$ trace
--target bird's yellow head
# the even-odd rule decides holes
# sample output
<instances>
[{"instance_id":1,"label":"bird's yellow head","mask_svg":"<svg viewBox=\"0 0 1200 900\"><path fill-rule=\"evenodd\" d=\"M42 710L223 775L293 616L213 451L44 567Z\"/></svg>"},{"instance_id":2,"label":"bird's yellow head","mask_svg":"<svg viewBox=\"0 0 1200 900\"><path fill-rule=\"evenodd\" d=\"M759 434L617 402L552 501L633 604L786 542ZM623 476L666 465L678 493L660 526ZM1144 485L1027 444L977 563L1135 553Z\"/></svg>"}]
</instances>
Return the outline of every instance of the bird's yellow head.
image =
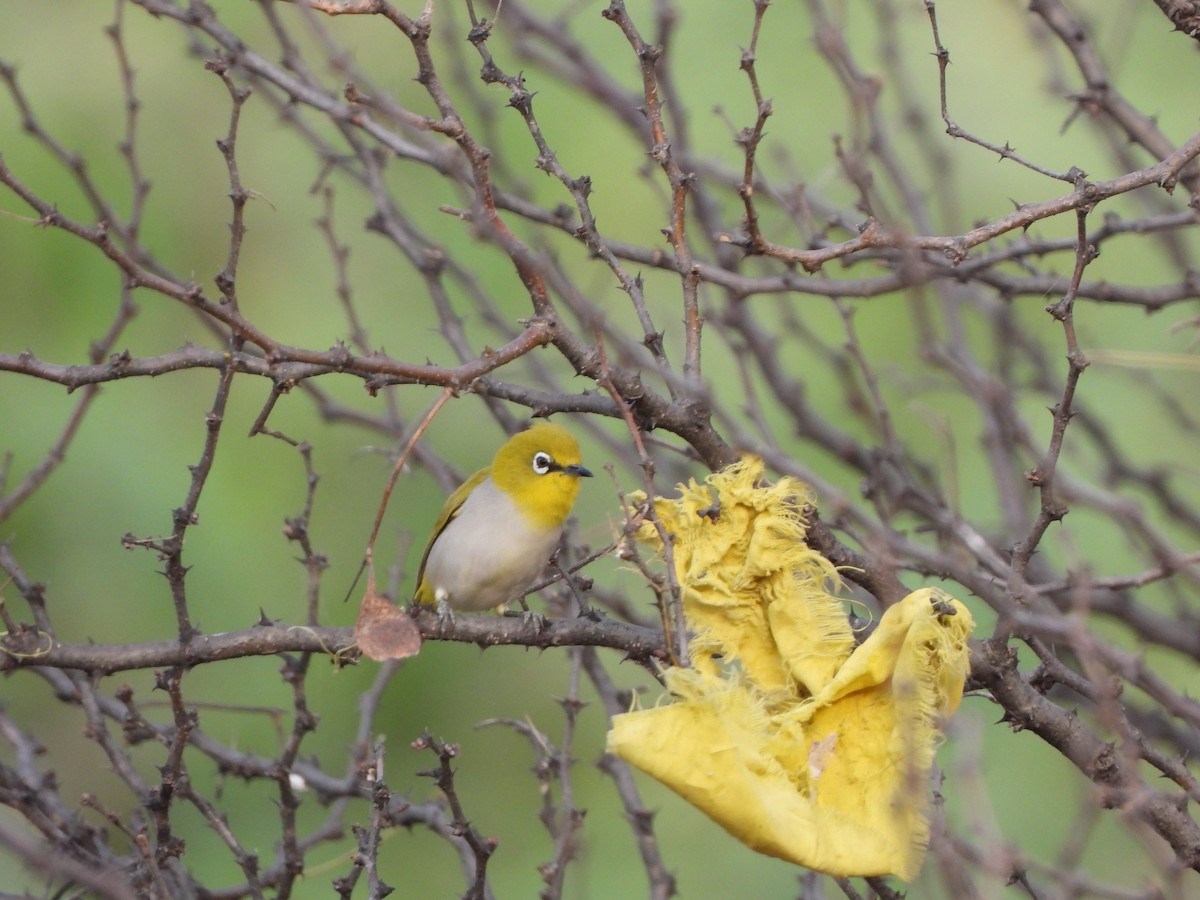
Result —
<instances>
[{"instance_id":1,"label":"bird's yellow head","mask_svg":"<svg viewBox=\"0 0 1200 900\"><path fill-rule=\"evenodd\" d=\"M561 426L550 423L540 423L515 435L499 449L490 468L490 474L494 483L509 495L531 522L548 530L560 528L568 516L578 494L580 477L591 477L592 473L582 466L579 446L575 438Z\"/></svg>"}]
</instances>

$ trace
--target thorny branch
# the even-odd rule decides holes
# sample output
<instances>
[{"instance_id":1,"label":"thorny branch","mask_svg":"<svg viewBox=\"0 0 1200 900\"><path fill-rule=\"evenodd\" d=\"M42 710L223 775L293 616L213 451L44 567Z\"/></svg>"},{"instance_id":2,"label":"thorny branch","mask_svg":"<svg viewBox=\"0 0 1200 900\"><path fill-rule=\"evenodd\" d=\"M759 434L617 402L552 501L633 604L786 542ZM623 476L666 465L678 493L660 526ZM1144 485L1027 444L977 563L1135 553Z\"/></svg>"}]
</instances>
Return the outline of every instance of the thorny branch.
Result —
<instances>
[{"instance_id":1,"label":"thorny branch","mask_svg":"<svg viewBox=\"0 0 1200 900\"><path fill-rule=\"evenodd\" d=\"M826 0L791 9L757 0L722 7L718 31L693 4L427 3L417 15L384 0L260 0L253 13L171 0L118 0L101 42L115 62L116 115L84 143L50 98L42 62L0 35L1 176L7 295L0 338L0 523L0 665L15 693L0 711L0 844L45 895L283 897L326 877L342 898L423 883L425 859L392 859L398 828L420 826L453 851L466 896L490 898L516 855L471 826L478 772L505 783L510 770L393 716L389 691L417 695L408 670L385 664L358 695L350 734L331 735L328 673L359 662L351 628L336 625L327 573L350 568L335 537L358 527L325 484L340 433L366 433L392 454L428 403L425 386L495 419L497 438L531 416L570 415L590 458L610 463L617 498L723 467L747 450L814 487L819 502L803 509L810 545L839 568L857 613L876 614L921 584L940 583L972 604L981 624L966 710L1038 741L1077 771L1078 828L1055 850L954 798L1025 787L981 766L946 768L927 880L954 897L989 893L1007 883L1029 895L1186 896L1200 867L1199 787L1190 762L1200 750L1200 709L1183 674L1200 662L1200 506L1191 454L1200 426L1189 401L1200 285L1200 136L1164 87L1151 104L1141 78L1195 67L1196 4L1155 0L1144 15L1178 28L1116 55L1095 12L1051 0L997 13L1014 66L1040 71L1062 119L1016 149L1011 115L971 96L984 13L882 0L865 28ZM588 563L538 585L578 614L556 619L411 613L431 641L538 648L567 659L564 689L528 679L526 697L560 694L561 729L498 708L492 718L526 736L535 755L541 896L560 898L591 863L590 823L608 814L627 818L649 897L685 891L693 860L669 858L660 839L678 811L651 812L626 765L603 755L612 805L587 810L573 765L596 721L630 708L625 674L655 693L660 667L688 659L676 575L628 544L648 506L615 512L606 535L592 506L569 531L563 558ZM302 467L302 502L277 517L303 571L303 615L276 611L269 537L222 569L205 537L241 533L220 500L233 491L248 515L260 500L229 486L237 435L249 432L252 455L284 451ZM161 536L124 508L64 510L58 482L116 480L107 458L162 431L175 406L203 411L174 432L170 466L188 465L187 485L158 509ZM69 576L115 548L100 535L109 521L166 576L151 593L117 587L116 570L93 577L83 598ZM436 428L413 447L409 473L451 491L492 444L480 417L464 454L451 453ZM63 246L84 249L89 277L25 287L26 263ZM165 155L152 138L173 104L188 112L183 131L221 176ZM1137 843L1121 886L1095 868L1108 818ZM201 93L161 100L148 66L206 78L221 114L208 118ZM823 881L804 873L800 895L900 896L885 879ZM106 772L78 792L53 774L81 771L57 727L82 735ZM76 31L38 52L90 88L90 57ZM234 711L270 721L271 749L225 738L220 718ZM437 756L434 798L420 798L411 758L384 752L414 742ZM205 700L207 677L257 665L238 703ZM270 833L249 830L234 801L233 781L270 801ZM220 217L172 198L173 179L223 197ZM300 165L315 209L307 223L292 187L258 188ZM326 283L295 282L312 233L325 260ZM209 599L215 582L252 611L232 621ZM205 864L197 823L225 856L219 878ZM172 623L147 640L130 635L156 610ZM183 251L219 232L220 262ZM289 210L264 228L255 217L260 200ZM1022 796L1026 821L1042 817L1045 797ZM418 535L428 524L410 507L398 527ZM74 394L65 406L46 402L48 384ZM128 408L139 430L127 443L118 421ZM638 578L606 565L612 546ZM40 321L89 346L54 341ZM1135 359L1183 369L1117 368ZM403 555L391 578L403 605Z\"/></svg>"}]
</instances>

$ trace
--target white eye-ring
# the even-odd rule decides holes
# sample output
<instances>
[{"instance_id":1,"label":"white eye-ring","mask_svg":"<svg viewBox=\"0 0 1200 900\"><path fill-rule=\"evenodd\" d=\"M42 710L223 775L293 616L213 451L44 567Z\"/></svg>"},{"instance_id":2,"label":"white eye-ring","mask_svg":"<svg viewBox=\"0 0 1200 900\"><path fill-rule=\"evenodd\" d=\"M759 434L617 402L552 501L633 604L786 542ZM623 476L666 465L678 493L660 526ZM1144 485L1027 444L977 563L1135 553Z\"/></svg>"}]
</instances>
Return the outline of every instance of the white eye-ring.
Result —
<instances>
[{"instance_id":1,"label":"white eye-ring","mask_svg":"<svg viewBox=\"0 0 1200 900\"><path fill-rule=\"evenodd\" d=\"M532 461L532 467L535 473L541 475L545 475L552 471L555 467L553 458L546 452L540 451L534 454Z\"/></svg>"}]
</instances>

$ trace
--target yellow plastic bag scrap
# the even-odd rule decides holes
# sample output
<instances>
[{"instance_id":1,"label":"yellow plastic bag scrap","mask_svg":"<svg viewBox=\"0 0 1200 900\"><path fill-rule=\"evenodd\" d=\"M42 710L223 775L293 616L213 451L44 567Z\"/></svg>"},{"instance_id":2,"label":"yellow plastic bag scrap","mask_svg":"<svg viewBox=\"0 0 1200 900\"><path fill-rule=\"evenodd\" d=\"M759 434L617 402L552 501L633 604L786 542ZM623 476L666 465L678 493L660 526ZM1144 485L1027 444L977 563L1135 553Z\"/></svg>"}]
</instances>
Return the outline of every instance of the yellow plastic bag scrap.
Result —
<instances>
[{"instance_id":1,"label":"yellow plastic bag scrap","mask_svg":"<svg viewBox=\"0 0 1200 900\"><path fill-rule=\"evenodd\" d=\"M842 603L826 589L839 583L834 566L804 543L805 527L799 508L812 497L807 486L786 476L774 485L762 484L763 466L759 459L750 456L709 478L703 486L691 481L676 500L655 498L656 516L674 538L672 554L689 627L695 634L692 665L716 677L721 667L712 661L718 656L724 664L735 661L752 682L764 691L785 689L793 693L796 686L809 694L825 683L855 646ZM646 522L638 537L661 551L661 541L653 523Z\"/></svg>"},{"instance_id":2,"label":"yellow plastic bag scrap","mask_svg":"<svg viewBox=\"0 0 1200 900\"><path fill-rule=\"evenodd\" d=\"M919 870L927 840L928 777L942 721L958 707L968 667L967 641L974 624L966 607L938 589L918 590L888 610L869 639L855 649L840 604L826 591L833 571L802 544L804 526L797 513L798 484L785 479L773 486L761 486L762 465L752 458L710 478L707 487L689 484L678 501L656 500L658 515L674 537L674 558L689 626L697 632L692 669L669 669L666 679L673 703L614 717L607 749L669 786L755 850L838 876L895 874L909 881ZM717 522L697 515L716 499L721 511Z\"/></svg>"}]
</instances>

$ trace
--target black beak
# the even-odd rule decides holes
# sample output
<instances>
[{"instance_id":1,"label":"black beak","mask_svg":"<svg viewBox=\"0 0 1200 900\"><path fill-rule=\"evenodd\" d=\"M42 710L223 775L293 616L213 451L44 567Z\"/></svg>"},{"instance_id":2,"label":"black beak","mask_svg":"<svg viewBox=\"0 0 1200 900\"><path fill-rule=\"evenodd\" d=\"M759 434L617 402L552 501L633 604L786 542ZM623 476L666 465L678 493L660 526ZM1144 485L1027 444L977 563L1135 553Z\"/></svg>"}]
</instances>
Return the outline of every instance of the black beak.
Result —
<instances>
[{"instance_id":1,"label":"black beak","mask_svg":"<svg viewBox=\"0 0 1200 900\"><path fill-rule=\"evenodd\" d=\"M574 464L563 467L562 471L568 474L578 477L593 477L593 474L586 468L581 465Z\"/></svg>"}]
</instances>

